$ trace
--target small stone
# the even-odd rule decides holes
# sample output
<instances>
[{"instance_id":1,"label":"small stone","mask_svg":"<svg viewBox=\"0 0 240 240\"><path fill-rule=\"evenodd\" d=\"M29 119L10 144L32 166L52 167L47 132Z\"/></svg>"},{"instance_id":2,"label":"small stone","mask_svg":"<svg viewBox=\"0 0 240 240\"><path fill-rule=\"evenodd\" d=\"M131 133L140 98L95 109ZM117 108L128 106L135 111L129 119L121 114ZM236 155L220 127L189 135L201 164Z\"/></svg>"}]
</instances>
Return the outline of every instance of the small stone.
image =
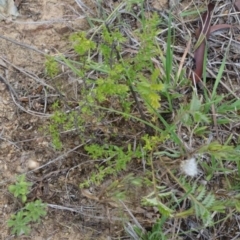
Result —
<instances>
[{"instance_id":1,"label":"small stone","mask_svg":"<svg viewBox=\"0 0 240 240\"><path fill-rule=\"evenodd\" d=\"M38 168L40 166L38 162L33 160L29 160L27 164L28 168L28 169L32 170Z\"/></svg>"}]
</instances>

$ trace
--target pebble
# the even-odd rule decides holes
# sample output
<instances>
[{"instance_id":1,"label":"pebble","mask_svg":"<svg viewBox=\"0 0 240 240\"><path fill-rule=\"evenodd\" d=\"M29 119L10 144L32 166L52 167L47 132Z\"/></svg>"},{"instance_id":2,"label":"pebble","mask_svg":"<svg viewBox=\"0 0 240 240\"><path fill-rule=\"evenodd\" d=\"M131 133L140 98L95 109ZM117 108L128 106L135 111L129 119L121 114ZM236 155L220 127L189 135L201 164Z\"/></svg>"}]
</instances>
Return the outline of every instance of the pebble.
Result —
<instances>
[{"instance_id":1,"label":"pebble","mask_svg":"<svg viewBox=\"0 0 240 240\"><path fill-rule=\"evenodd\" d=\"M27 164L28 169L32 170L37 168L41 165L36 161L32 160L29 160Z\"/></svg>"}]
</instances>

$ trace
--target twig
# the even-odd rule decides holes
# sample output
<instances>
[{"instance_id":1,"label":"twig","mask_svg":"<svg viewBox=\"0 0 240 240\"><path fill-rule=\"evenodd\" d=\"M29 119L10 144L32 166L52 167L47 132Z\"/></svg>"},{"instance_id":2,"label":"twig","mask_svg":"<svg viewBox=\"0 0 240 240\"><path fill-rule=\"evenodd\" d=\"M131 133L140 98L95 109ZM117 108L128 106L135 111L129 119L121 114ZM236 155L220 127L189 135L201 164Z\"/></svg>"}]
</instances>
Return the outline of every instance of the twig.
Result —
<instances>
[{"instance_id":1,"label":"twig","mask_svg":"<svg viewBox=\"0 0 240 240\"><path fill-rule=\"evenodd\" d=\"M31 110L27 110L17 102L14 96L14 93L13 95L11 91L10 94L11 92L11 96L13 100L13 101L18 108L23 111L29 114L36 115L34 116L41 117L50 117L53 115L51 114L45 114L37 112Z\"/></svg>"},{"instance_id":2,"label":"twig","mask_svg":"<svg viewBox=\"0 0 240 240\"><path fill-rule=\"evenodd\" d=\"M45 88L43 88L45 95L44 108L44 113L46 113L47 104L47 100L48 96L47 92Z\"/></svg>"},{"instance_id":3,"label":"twig","mask_svg":"<svg viewBox=\"0 0 240 240\"><path fill-rule=\"evenodd\" d=\"M2 35L0 35L0 38L11 42L15 44L23 47L26 48L30 49L41 54L45 56L47 55L49 55L44 52L32 46L25 44L19 42L15 40Z\"/></svg>"},{"instance_id":4,"label":"twig","mask_svg":"<svg viewBox=\"0 0 240 240\"><path fill-rule=\"evenodd\" d=\"M2 137L2 135L4 130L4 128L0 134L0 138L1 140L9 142L11 144L17 148L20 149L20 147L15 143L6 138Z\"/></svg>"},{"instance_id":5,"label":"twig","mask_svg":"<svg viewBox=\"0 0 240 240\"><path fill-rule=\"evenodd\" d=\"M34 172L43 168L62 159L68 155L70 153L74 151L83 146L91 141L92 140L88 140L84 143L79 145L72 149L71 149L65 153L52 160L41 166L26 173L27 174Z\"/></svg>"},{"instance_id":6,"label":"twig","mask_svg":"<svg viewBox=\"0 0 240 240\"><path fill-rule=\"evenodd\" d=\"M8 82L6 78L4 78L0 73L0 81L4 83L7 87L11 94L12 93L17 99L18 101L19 98L16 92L9 82Z\"/></svg>"},{"instance_id":7,"label":"twig","mask_svg":"<svg viewBox=\"0 0 240 240\"><path fill-rule=\"evenodd\" d=\"M81 215L86 216L89 218L104 220L108 222L109 222L105 216L101 216L93 215L85 213L84 212L83 210L89 208L91 210L94 208L92 207L82 207L84 206L76 207L67 207L59 205L49 204L47 204L48 207L56 209L65 210L81 214ZM123 219L123 218L111 217L111 220L116 221L121 221L122 223ZM101 210L103 209L98 209Z\"/></svg>"},{"instance_id":8,"label":"twig","mask_svg":"<svg viewBox=\"0 0 240 240\"><path fill-rule=\"evenodd\" d=\"M1 59L10 65L14 68L16 69L27 76L33 79L38 83L53 90L55 90L55 88L47 84L42 80L37 77L33 76L32 72L31 74L29 73L25 70L17 66L10 62L5 58L0 56Z\"/></svg>"}]
</instances>

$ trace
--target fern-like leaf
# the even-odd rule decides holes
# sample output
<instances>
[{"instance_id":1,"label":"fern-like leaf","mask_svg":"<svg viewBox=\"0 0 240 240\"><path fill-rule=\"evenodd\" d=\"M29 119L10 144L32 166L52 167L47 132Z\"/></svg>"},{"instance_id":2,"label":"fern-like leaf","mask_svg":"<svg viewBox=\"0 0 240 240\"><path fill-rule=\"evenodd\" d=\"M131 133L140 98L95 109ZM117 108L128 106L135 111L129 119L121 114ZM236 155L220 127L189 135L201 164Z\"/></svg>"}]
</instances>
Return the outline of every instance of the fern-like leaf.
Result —
<instances>
[{"instance_id":1,"label":"fern-like leaf","mask_svg":"<svg viewBox=\"0 0 240 240\"><path fill-rule=\"evenodd\" d=\"M195 183L189 182L185 179L187 178L182 178L181 180L180 178L180 183L181 187L185 190L186 194L186 196L191 202L191 209L186 210L186 211L179 214L179 215L184 216L191 214L194 212L197 218L202 220L202 221L205 226L209 226L213 224L212 215L213 212L215 211L219 212L223 212L225 208L222 202L218 201L215 199L215 195L212 193L207 191L206 187L202 185L200 187L198 182L193 182Z\"/></svg>"},{"instance_id":2,"label":"fern-like leaf","mask_svg":"<svg viewBox=\"0 0 240 240\"><path fill-rule=\"evenodd\" d=\"M203 186L201 186L197 189L200 190L199 195L195 198L199 201L202 201L206 194L206 188Z\"/></svg>"},{"instance_id":3,"label":"fern-like leaf","mask_svg":"<svg viewBox=\"0 0 240 240\"><path fill-rule=\"evenodd\" d=\"M215 201L215 197L212 193L208 193L205 198L202 202L203 205L207 208L208 208L212 207Z\"/></svg>"}]
</instances>

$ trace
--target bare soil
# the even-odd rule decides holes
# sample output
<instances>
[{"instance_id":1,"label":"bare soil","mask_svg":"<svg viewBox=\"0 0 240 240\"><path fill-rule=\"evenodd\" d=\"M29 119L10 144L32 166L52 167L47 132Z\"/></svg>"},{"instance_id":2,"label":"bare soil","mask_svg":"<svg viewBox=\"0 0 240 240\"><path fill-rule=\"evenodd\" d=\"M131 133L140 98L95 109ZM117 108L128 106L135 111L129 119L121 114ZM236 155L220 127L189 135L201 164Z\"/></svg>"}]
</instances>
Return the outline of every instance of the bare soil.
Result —
<instances>
[{"instance_id":1,"label":"bare soil","mask_svg":"<svg viewBox=\"0 0 240 240\"><path fill-rule=\"evenodd\" d=\"M51 84L47 79L44 72L45 53L54 55L57 51L64 52L68 48L68 36L72 32L86 29L87 24L82 13L74 0L61 1L57 0L47 1L25 0L20 3L19 8L20 16L13 20L9 18L0 23L0 74L5 78L15 91L20 100L11 97L10 92L6 84L1 81L0 86L0 174L1 177L0 184L1 193L0 196L0 212L1 216L0 225L0 239L89 239L95 233L87 225L79 214L72 212L55 209L48 209L48 216L44 219L42 223L32 227L31 235L27 237L16 237L11 235L6 223L12 213L21 207L21 203L19 202L8 193L7 186L14 181L14 178L17 174L29 172L28 163L31 160L36 161L41 165L51 159L62 154L54 152L49 138L43 137L43 133L39 130L47 118L41 116L47 116L49 112L48 108L43 114L44 92L42 88L42 83ZM50 165L49 170L50 174L45 182L33 174L30 180L34 183L32 192L30 198L34 199L39 198L47 203L60 204L69 201L70 196L64 194L68 193L75 196L76 206L80 203L79 208L84 205L84 199L80 198L80 191L78 187L77 181L65 180L66 172L56 171L54 176ZM99 228L98 236L104 234L105 227ZM62 189L62 192L56 192L61 188L65 188L67 185L68 191ZM50 103L54 97L50 93L49 99ZM38 176L43 176L40 171ZM47 191L45 187L51 189Z\"/></svg>"}]
</instances>

